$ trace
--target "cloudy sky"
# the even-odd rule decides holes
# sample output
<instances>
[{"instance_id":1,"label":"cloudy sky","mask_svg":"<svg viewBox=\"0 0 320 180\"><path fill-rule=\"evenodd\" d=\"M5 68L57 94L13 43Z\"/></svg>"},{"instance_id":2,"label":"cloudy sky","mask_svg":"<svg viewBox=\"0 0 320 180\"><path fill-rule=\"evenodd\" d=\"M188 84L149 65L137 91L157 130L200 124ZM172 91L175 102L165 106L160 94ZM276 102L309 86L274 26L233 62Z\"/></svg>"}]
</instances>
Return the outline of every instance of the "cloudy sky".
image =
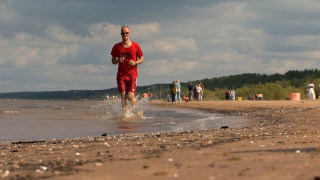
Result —
<instances>
[{"instance_id":1,"label":"cloudy sky","mask_svg":"<svg viewBox=\"0 0 320 180\"><path fill-rule=\"evenodd\" d=\"M243 73L284 73L290 70L300 70L320 67L320 0L198 0L124 0L118 1L108 0L104 1L96 0L0 0L0 92L69 90L74 89L106 89L116 87L116 77L117 67L111 63L110 51L114 44L121 41L120 30L121 25L129 25L131 29L131 40L139 43L144 54L144 63L139 66L138 85L146 85L158 83L167 83L177 78L184 82L206 78L211 78Z\"/></svg>"}]
</instances>

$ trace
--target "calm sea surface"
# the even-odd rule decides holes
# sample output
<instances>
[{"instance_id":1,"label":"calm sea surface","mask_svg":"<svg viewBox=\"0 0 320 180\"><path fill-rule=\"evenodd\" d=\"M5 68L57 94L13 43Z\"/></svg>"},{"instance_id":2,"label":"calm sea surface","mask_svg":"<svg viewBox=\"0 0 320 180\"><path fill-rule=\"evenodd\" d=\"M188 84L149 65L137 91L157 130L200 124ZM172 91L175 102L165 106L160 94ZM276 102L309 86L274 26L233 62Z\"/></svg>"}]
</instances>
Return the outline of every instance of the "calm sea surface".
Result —
<instances>
[{"instance_id":1,"label":"calm sea surface","mask_svg":"<svg viewBox=\"0 0 320 180\"><path fill-rule=\"evenodd\" d=\"M170 132L178 132L190 130L196 130L217 129L223 126L228 126L231 128L240 127L244 120L237 117L224 116L220 114L202 112L184 109L163 109L150 106L148 103L140 101L135 108L128 115L124 116L122 112L120 102L118 101L69 101L25 100L8 100L0 99L0 140L38 140L58 138L87 137L99 136L103 134L114 135L118 134L133 133ZM144 117L135 117L136 111L144 111Z\"/></svg>"}]
</instances>

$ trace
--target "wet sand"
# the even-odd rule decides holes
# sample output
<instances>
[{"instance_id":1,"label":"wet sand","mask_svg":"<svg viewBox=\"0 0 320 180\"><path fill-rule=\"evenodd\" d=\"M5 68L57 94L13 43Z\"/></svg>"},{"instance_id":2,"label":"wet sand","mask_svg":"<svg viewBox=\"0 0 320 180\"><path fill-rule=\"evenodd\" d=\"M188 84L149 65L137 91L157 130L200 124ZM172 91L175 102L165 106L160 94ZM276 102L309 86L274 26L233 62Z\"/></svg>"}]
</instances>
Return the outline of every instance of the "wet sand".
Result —
<instances>
[{"instance_id":1,"label":"wet sand","mask_svg":"<svg viewBox=\"0 0 320 180\"><path fill-rule=\"evenodd\" d=\"M44 141L0 142L0 174L3 179L108 179L203 179L207 180L230 179L304 179L309 180L320 179L320 121L320 101L193 101L188 103L174 104L159 102L150 103L154 106L198 109L202 111L216 112L248 119L241 129L224 128L216 130L194 131L190 132L172 133L135 134L112 136L107 135L99 137L50 140Z\"/></svg>"}]
</instances>

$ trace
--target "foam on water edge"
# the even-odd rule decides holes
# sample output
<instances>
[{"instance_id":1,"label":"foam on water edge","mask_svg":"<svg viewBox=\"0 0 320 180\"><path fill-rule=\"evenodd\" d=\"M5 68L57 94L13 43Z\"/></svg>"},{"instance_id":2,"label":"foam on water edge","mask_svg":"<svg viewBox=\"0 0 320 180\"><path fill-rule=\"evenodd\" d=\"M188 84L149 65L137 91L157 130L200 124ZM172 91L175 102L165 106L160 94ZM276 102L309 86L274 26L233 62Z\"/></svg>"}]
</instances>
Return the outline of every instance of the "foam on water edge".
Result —
<instances>
[{"instance_id":1,"label":"foam on water edge","mask_svg":"<svg viewBox=\"0 0 320 180\"><path fill-rule=\"evenodd\" d=\"M105 108L106 108L107 116L103 118L106 119L111 119L109 118L116 120L132 120L145 119L144 115L143 117L143 112L145 111L146 105L147 103L145 99L141 99L143 100L137 100L135 106L132 106L129 102L128 104L128 108L125 112L123 108L122 109L121 101L105 101L101 103L101 106Z\"/></svg>"}]
</instances>

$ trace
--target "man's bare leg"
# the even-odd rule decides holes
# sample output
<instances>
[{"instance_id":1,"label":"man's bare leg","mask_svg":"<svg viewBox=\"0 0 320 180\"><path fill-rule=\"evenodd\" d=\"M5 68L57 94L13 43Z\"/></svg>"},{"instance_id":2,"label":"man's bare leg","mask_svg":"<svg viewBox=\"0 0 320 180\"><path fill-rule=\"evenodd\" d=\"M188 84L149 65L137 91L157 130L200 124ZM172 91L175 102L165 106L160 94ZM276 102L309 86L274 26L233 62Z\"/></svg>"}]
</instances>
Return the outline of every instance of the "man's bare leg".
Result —
<instances>
[{"instance_id":1,"label":"man's bare leg","mask_svg":"<svg viewBox=\"0 0 320 180\"><path fill-rule=\"evenodd\" d=\"M125 112L126 112L128 108L127 103L126 96L126 92L121 92L121 99L122 107L124 111Z\"/></svg>"},{"instance_id":2,"label":"man's bare leg","mask_svg":"<svg viewBox=\"0 0 320 180\"><path fill-rule=\"evenodd\" d=\"M128 98L131 103L131 104L133 108L136 104L135 94L132 92L128 92ZM136 116L140 118L143 118L143 112L144 111L140 110L136 112Z\"/></svg>"},{"instance_id":3,"label":"man's bare leg","mask_svg":"<svg viewBox=\"0 0 320 180\"><path fill-rule=\"evenodd\" d=\"M132 107L134 107L136 103L135 94L132 92L128 92L128 99L131 103Z\"/></svg>"}]
</instances>

